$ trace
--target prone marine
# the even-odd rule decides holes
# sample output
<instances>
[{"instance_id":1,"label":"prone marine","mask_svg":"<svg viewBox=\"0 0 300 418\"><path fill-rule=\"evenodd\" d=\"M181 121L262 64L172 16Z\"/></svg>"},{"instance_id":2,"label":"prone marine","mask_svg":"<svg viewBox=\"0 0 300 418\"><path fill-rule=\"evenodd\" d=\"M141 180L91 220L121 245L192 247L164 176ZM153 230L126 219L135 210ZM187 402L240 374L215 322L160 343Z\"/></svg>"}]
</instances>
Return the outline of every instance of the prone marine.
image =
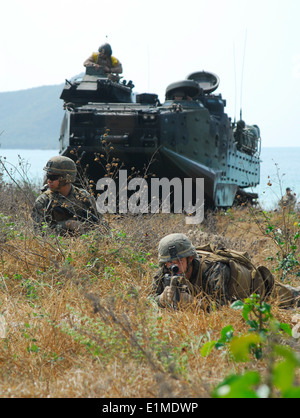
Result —
<instances>
[{"instance_id":1,"label":"prone marine","mask_svg":"<svg viewBox=\"0 0 300 418\"><path fill-rule=\"evenodd\" d=\"M247 253L239 252L223 248L218 250L210 244L196 248L187 236L181 233L175 233L165 236L160 242L158 248L158 255L160 268L153 279L152 291L158 306L163 308L168 307L176 308L194 306L209 311L213 305L217 308L237 300L242 300L249 297L255 293L260 295L262 299L277 298L281 307L300 307L300 287L296 288L276 282L270 271L264 266L254 267Z\"/></svg>"}]
</instances>

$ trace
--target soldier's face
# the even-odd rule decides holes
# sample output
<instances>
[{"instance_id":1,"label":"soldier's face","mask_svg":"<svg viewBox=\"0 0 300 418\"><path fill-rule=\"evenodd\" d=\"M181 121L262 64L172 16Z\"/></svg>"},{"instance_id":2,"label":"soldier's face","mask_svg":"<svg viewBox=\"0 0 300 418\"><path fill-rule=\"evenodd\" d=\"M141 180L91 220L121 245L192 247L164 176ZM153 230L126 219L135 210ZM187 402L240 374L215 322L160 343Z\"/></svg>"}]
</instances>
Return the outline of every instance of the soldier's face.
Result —
<instances>
[{"instance_id":1,"label":"soldier's face","mask_svg":"<svg viewBox=\"0 0 300 418\"><path fill-rule=\"evenodd\" d=\"M55 180L55 181L48 180L48 185L50 190L53 191L58 191L59 189L59 180Z\"/></svg>"},{"instance_id":2,"label":"soldier's face","mask_svg":"<svg viewBox=\"0 0 300 418\"><path fill-rule=\"evenodd\" d=\"M175 95L174 98L174 100L181 101L179 100L183 100L183 96L177 95Z\"/></svg>"},{"instance_id":3,"label":"soldier's face","mask_svg":"<svg viewBox=\"0 0 300 418\"><path fill-rule=\"evenodd\" d=\"M176 265L179 269L178 274L185 274L187 271L187 258L180 258L182 259L178 259L171 261L173 262L168 262L167 261L166 266L169 270L172 265Z\"/></svg>"},{"instance_id":4,"label":"soldier's face","mask_svg":"<svg viewBox=\"0 0 300 418\"><path fill-rule=\"evenodd\" d=\"M61 186L61 176L55 175L48 175L47 177L47 181L49 189L52 191L59 191L59 190Z\"/></svg>"},{"instance_id":5,"label":"soldier's face","mask_svg":"<svg viewBox=\"0 0 300 418\"><path fill-rule=\"evenodd\" d=\"M104 59L107 58L107 57L104 51L102 49L99 53L100 57Z\"/></svg>"}]
</instances>

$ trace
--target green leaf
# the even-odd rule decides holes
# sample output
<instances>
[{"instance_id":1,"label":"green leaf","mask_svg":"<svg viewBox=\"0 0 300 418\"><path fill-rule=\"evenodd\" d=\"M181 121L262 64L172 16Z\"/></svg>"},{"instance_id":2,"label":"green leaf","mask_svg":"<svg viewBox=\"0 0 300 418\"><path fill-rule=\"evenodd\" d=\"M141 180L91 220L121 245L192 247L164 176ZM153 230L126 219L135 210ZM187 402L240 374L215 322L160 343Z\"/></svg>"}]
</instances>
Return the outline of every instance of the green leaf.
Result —
<instances>
[{"instance_id":1,"label":"green leaf","mask_svg":"<svg viewBox=\"0 0 300 418\"><path fill-rule=\"evenodd\" d=\"M234 301L236 302L232 303L231 308L237 310L239 310L243 308L244 306L244 302L241 301L241 300L237 300L239 301Z\"/></svg>"},{"instance_id":2,"label":"green leaf","mask_svg":"<svg viewBox=\"0 0 300 418\"><path fill-rule=\"evenodd\" d=\"M272 317L271 312L271 305L264 302L263 302L261 307L260 310L262 313L267 314L270 316L268 317Z\"/></svg>"},{"instance_id":3,"label":"green leaf","mask_svg":"<svg viewBox=\"0 0 300 418\"><path fill-rule=\"evenodd\" d=\"M234 337L231 342L230 345L230 350L236 361L244 362L249 360L249 356L250 348L252 348L258 344L262 341L261 337L257 334L250 334L248 335L243 335L239 337Z\"/></svg>"},{"instance_id":4,"label":"green leaf","mask_svg":"<svg viewBox=\"0 0 300 418\"><path fill-rule=\"evenodd\" d=\"M243 311L242 315L246 322L249 318L249 314L253 309L253 305L249 304L245 304L243 308Z\"/></svg>"},{"instance_id":5,"label":"green leaf","mask_svg":"<svg viewBox=\"0 0 300 418\"><path fill-rule=\"evenodd\" d=\"M213 395L214 398L260 398L256 392L252 387L253 386L258 385L260 381L260 377L258 372L249 371L243 375L232 375L228 377L214 390Z\"/></svg>"},{"instance_id":6,"label":"green leaf","mask_svg":"<svg viewBox=\"0 0 300 418\"><path fill-rule=\"evenodd\" d=\"M217 342L216 341L215 348L218 350L222 348L226 346L225 345L223 342L219 342L220 340Z\"/></svg>"},{"instance_id":7,"label":"green leaf","mask_svg":"<svg viewBox=\"0 0 300 418\"><path fill-rule=\"evenodd\" d=\"M201 350L201 354L203 357L207 357L211 352L212 350L215 346L216 345L216 341L210 341L206 343L202 346Z\"/></svg>"},{"instance_id":8,"label":"green leaf","mask_svg":"<svg viewBox=\"0 0 300 418\"><path fill-rule=\"evenodd\" d=\"M231 340L233 336L234 328L230 325L225 327L221 330L221 339L217 342L225 343L223 342L227 342Z\"/></svg>"},{"instance_id":9,"label":"green leaf","mask_svg":"<svg viewBox=\"0 0 300 418\"><path fill-rule=\"evenodd\" d=\"M281 356L292 363L293 363L295 367L299 367L300 365L300 360L299 355L295 352L289 347L281 345L277 345L274 347L274 351L280 356Z\"/></svg>"},{"instance_id":10,"label":"green leaf","mask_svg":"<svg viewBox=\"0 0 300 418\"><path fill-rule=\"evenodd\" d=\"M276 364L273 370L273 384L284 393L285 392L289 390L293 385L294 378L295 374L295 370L294 365L293 363L287 360Z\"/></svg>"},{"instance_id":11,"label":"green leaf","mask_svg":"<svg viewBox=\"0 0 300 418\"><path fill-rule=\"evenodd\" d=\"M293 399L300 398L300 388L298 387L293 387L291 388L282 394L282 398L289 399Z\"/></svg>"},{"instance_id":12,"label":"green leaf","mask_svg":"<svg viewBox=\"0 0 300 418\"><path fill-rule=\"evenodd\" d=\"M257 322L258 321L252 320L248 320L247 323L251 328L250 330L251 332L254 331L258 331L259 325Z\"/></svg>"},{"instance_id":13,"label":"green leaf","mask_svg":"<svg viewBox=\"0 0 300 418\"><path fill-rule=\"evenodd\" d=\"M293 389L294 378L296 369L300 366L300 360L298 354L293 351L290 347L286 347L281 345L278 345L273 348L276 354L284 358L285 360L276 364L273 371L273 384L279 389L280 389L284 397L288 393Z\"/></svg>"},{"instance_id":14,"label":"green leaf","mask_svg":"<svg viewBox=\"0 0 300 418\"><path fill-rule=\"evenodd\" d=\"M290 336L292 336L292 330L289 324L284 323L280 323L280 328Z\"/></svg>"}]
</instances>

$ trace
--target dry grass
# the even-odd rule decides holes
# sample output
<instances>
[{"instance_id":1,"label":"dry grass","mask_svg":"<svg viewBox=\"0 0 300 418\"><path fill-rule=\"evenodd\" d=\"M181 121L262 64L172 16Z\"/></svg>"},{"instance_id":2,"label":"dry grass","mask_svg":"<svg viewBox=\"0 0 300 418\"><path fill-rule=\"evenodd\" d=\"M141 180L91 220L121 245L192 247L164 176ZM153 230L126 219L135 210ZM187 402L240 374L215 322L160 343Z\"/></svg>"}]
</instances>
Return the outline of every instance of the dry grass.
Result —
<instances>
[{"instance_id":1,"label":"dry grass","mask_svg":"<svg viewBox=\"0 0 300 418\"><path fill-rule=\"evenodd\" d=\"M183 215L120 216L112 215L107 219L112 230L112 235L97 231L78 238L61 238L35 235L30 222L30 205L18 194L13 196L2 189L0 213L6 216L0 220L0 309L5 318L7 326L6 337L0 340L0 397L13 397L209 397L213 387L229 374L251 368L265 370L265 361L255 361L247 365L234 363L226 353L214 350L209 357L202 357L199 351L205 342L219 338L222 328L231 324L237 334L246 332L247 328L239 313L227 307L209 314L202 312L160 310L149 299L152 277L156 269L158 241L166 234L181 231L190 236L195 244L220 243L238 250L247 250L256 264L266 264L265 258L277 252L271 240L263 235L247 211L232 211L228 214L211 215L200 226L186 227ZM290 323L294 311L282 310L274 302L273 313L282 322Z\"/></svg>"}]
</instances>

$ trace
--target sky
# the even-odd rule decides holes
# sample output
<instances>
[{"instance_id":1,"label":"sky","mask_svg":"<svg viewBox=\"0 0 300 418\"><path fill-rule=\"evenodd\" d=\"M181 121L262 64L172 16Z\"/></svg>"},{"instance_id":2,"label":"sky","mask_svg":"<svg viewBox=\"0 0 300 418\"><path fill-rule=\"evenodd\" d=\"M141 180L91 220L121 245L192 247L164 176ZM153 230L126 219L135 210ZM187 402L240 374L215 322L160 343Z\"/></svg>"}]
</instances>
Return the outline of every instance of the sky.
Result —
<instances>
[{"instance_id":1,"label":"sky","mask_svg":"<svg viewBox=\"0 0 300 418\"><path fill-rule=\"evenodd\" d=\"M1 41L0 92L14 91L47 85L59 84L84 71L83 61L102 44L108 42L112 45L113 55L122 62L124 80L133 80L135 93L156 93L163 103L167 86L174 82L183 80L192 72L205 70L217 74L221 81L217 91L227 102L226 112L234 120L238 120L242 108L242 116L247 124L256 124L260 127L263 147L300 146L299 102L300 92L300 0L294 0L121 0L108 1L96 0L52 0L48 2L37 0L11 0L2 4L0 18L0 31Z\"/></svg>"}]
</instances>

